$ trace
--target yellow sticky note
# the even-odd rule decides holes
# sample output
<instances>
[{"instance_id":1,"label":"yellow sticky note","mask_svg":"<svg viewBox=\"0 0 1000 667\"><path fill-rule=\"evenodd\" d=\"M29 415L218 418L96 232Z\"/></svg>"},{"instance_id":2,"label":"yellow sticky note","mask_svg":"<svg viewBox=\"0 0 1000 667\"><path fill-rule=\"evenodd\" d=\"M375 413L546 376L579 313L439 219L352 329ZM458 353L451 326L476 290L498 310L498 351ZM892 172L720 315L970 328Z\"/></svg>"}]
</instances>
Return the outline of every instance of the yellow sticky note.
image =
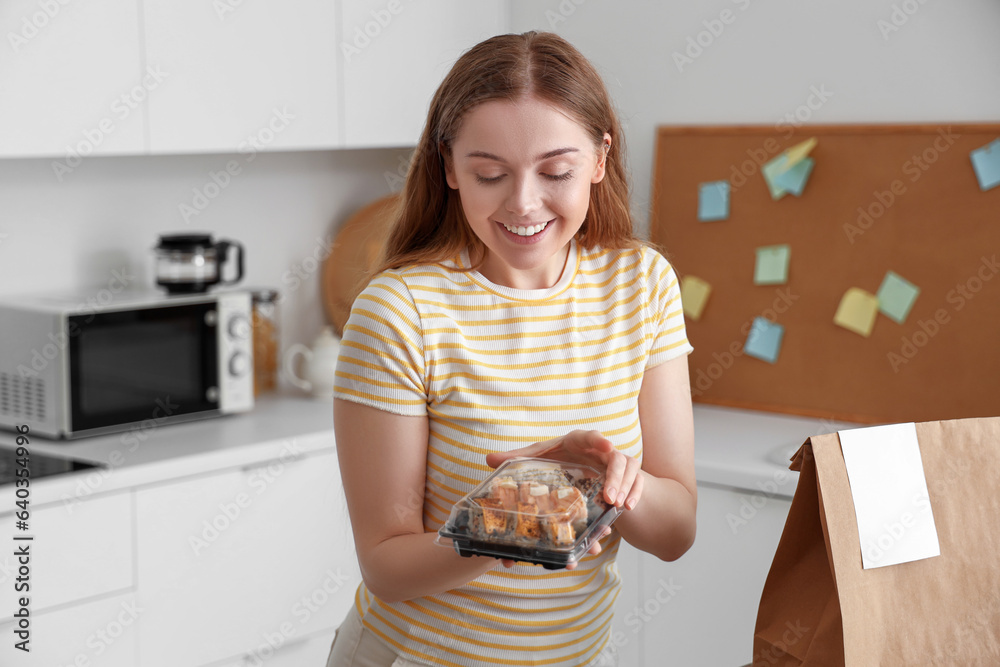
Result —
<instances>
[{"instance_id":1,"label":"yellow sticky note","mask_svg":"<svg viewBox=\"0 0 1000 667\"><path fill-rule=\"evenodd\" d=\"M861 289L852 287L847 290L842 298L834 318L834 323L840 326L866 337L870 336L879 308L879 301L876 296Z\"/></svg>"},{"instance_id":2,"label":"yellow sticky note","mask_svg":"<svg viewBox=\"0 0 1000 667\"><path fill-rule=\"evenodd\" d=\"M694 320L700 319L712 289L709 283L697 277L688 275L681 280L681 296L684 314Z\"/></svg>"},{"instance_id":3,"label":"yellow sticky note","mask_svg":"<svg viewBox=\"0 0 1000 667\"><path fill-rule=\"evenodd\" d=\"M817 145L818 141L815 136L794 146L786 150L784 154L786 158L785 163L786 171L807 157L813 148Z\"/></svg>"}]
</instances>

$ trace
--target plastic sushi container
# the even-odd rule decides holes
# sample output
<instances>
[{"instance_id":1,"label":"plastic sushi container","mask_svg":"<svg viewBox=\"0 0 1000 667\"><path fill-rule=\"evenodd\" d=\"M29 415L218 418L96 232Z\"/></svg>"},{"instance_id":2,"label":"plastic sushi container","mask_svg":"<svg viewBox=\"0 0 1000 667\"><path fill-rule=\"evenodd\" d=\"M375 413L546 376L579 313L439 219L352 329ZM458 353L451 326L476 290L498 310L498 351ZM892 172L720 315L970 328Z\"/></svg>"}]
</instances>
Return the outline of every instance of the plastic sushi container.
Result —
<instances>
[{"instance_id":1,"label":"plastic sushi container","mask_svg":"<svg viewBox=\"0 0 1000 667\"><path fill-rule=\"evenodd\" d=\"M458 554L465 557L480 555L538 564L548 569L559 569L579 560L623 511L606 503L602 495L604 474L589 466L539 458L514 458L503 463L477 487L455 504L446 523L439 529L438 544L446 544L449 539Z\"/></svg>"}]
</instances>

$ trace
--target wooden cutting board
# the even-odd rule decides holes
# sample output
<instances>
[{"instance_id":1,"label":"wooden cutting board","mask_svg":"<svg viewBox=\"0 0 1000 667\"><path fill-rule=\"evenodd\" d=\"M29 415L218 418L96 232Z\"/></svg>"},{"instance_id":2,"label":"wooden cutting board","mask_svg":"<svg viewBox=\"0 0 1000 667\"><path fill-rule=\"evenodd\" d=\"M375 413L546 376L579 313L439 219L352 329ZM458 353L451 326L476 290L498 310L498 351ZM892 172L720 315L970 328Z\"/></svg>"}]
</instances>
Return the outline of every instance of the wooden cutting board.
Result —
<instances>
[{"instance_id":1,"label":"wooden cutting board","mask_svg":"<svg viewBox=\"0 0 1000 667\"><path fill-rule=\"evenodd\" d=\"M342 335L354 299L365 286L385 243L399 196L393 194L368 204L345 222L336 236L331 254L325 259L322 270L322 298L326 316L338 335Z\"/></svg>"}]
</instances>

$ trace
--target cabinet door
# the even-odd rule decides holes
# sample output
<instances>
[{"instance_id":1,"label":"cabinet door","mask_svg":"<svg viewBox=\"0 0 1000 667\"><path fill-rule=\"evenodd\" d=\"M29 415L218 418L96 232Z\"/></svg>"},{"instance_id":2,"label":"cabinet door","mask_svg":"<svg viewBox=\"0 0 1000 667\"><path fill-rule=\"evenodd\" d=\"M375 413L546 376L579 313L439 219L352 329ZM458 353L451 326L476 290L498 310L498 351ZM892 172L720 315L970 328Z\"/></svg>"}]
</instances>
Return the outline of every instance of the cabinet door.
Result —
<instances>
[{"instance_id":1,"label":"cabinet door","mask_svg":"<svg viewBox=\"0 0 1000 667\"><path fill-rule=\"evenodd\" d=\"M248 0L139 0L143 3L147 62L169 73L162 87L150 101L150 148L153 153L196 152L241 152L249 156L259 151L330 148L339 146L337 112L337 34L335 0L285 0L281 2L252 2Z\"/></svg>"},{"instance_id":2,"label":"cabinet door","mask_svg":"<svg viewBox=\"0 0 1000 667\"><path fill-rule=\"evenodd\" d=\"M790 499L768 496L761 493L698 484L697 535L693 548L677 561L668 564L646 554L641 565L643 571L639 605L623 618L629 636L642 636L643 665L661 667L696 665L742 665L751 662L753 634L760 597L791 503Z\"/></svg>"},{"instance_id":3,"label":"cabinet door","mask_svg":"<svg viewBox=\"0 0 1000 667\"><path fill-rule=\"evenodd\" d=\"M16 640L11 623L0 624L0 633L5 638L0 647L0 665L7 667L74 667L78 666L105 667L135 667L140 664L137 651L138 627L145 621L143 609L136 603L135 594L129 593L33 615L31 625L30 653L26 653L13 647Z\"/></svg>"},{"instance_id":4,"label":"cabinet door","mask_svg":"<svg viewBox=\"0 0 1000 667\"><path fill-rule=\"evenodd\" d=\"M146 609L140 632L142 667L172 667L241 659L290 646L307 635L336 629L352 603L360 578L335 454L330 452L292 461L278 461L254 469L232 471L140 491L136 494L138 581L140 604Z\"/></svg>"},{"instance_id":5,"label":"cabinet door","mask_svg":"<svg viewBox=\"0 0 1000 667\"><path fill-rule=\"evenodd\" d=\"M466 49L486 38L506 30L506 4L500 0L467 1L442 0L431 3L416 3L405 0L343 0L340 42L344 84L344 138L346 147L386 147L415 145L423 128L431 97L458 56Z\"/></svg>"},{"instance_id":6,"label":"cabinet door","mask_svg":"<svg viewBox=\"0 0 1000 667\"><path fill-rule=\"evenodd\" d=\"M0 560L0 623L10 621L16 608L15 601L26 593L15 591L16 579L21 575L19 559L14 550L25 549L28 553L28 581L19 583L29 585L30 612L34 613L95 597L123 591L133 588L133 521L131 492L122 492L37 508L29 505L31 511L27 531L15 530L15 515L10 514L0 517L0 534L6 541ZM19 535L33 535L32 541L15 541L10 538ZM12 506L14 494L11 490L10 495ZM45 484L44 480L33 484Z\"/></svg>"},{"instance_id":7,"label":"cabinet door","mask_svg":"<svg viewBox=\"0 0 1000 667\"><path fill-rule=\"evenodd\" d=\"M0 34L4 35L4 53L0 60L0 157L54 156L71 172L87 154L135 154L143 152L144 104L150 82L140 65L139 22L136 0L108 0L100 2L68 3L64 1L8 0L0 3ZM65 178L69 171L57 171L54 176Z\"/></svg>"}]
</instances>

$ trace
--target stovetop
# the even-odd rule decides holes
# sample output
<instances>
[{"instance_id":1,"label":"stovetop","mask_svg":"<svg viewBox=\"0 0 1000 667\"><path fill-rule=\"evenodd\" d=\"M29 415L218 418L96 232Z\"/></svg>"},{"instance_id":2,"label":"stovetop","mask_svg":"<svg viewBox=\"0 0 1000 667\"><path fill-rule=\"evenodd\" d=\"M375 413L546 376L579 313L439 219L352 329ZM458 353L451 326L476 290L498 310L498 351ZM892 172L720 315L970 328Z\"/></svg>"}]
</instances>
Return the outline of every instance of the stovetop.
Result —
<instances>
[{"instance_id":1,"label":"stovetop","mask_svg":"<svg viewBox=\"0 0 1000 667\"><path fill-rule=\"evenodd\" d=\"M44 455L31 452L27 460L27 467L30 473L29 479L33 481L38 478L101 467L97 464L77 460L67 457ZM0 485L14 483L17 478L16 472L20 466L14 449L4 447L0 449Z\"/></svg>"}]
</instances>

